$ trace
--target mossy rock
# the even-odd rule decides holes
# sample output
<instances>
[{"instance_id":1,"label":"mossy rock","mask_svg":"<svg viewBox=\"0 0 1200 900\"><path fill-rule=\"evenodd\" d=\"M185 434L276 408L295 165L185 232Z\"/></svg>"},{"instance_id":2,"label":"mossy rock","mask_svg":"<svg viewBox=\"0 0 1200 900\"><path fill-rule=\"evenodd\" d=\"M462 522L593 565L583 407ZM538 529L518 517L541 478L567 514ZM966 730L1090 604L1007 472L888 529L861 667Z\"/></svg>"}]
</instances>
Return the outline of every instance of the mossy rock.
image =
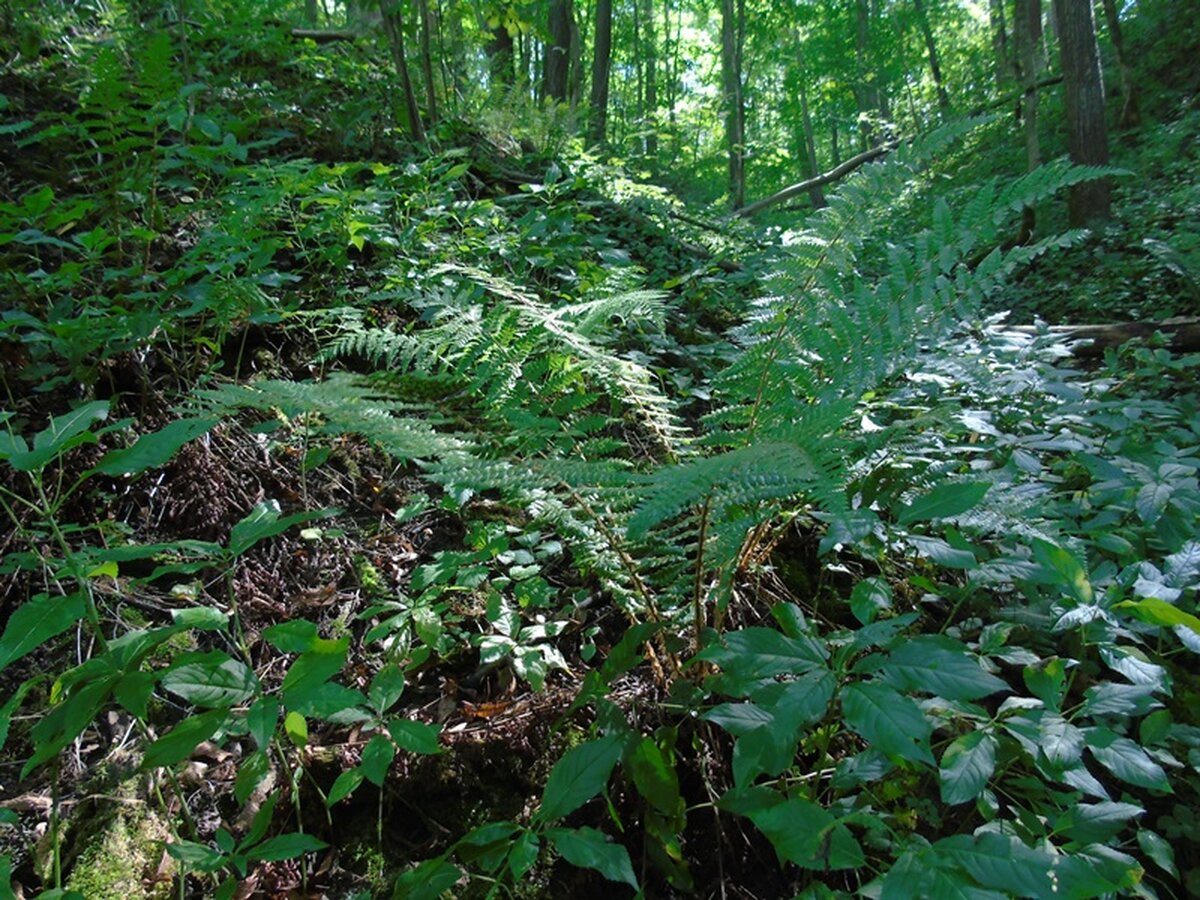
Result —
<instances>
[{"instance_id":1,"label":"mossy rock","mask_svg":"<svg viewBox=\"0 0 1200 900\"><path fill-rule=\"evenodd\" d=\"M133 811L119 810L104 828L80 838L86 842L80 848L66 884L67 888L78 892L91 900L169 900L173 895L175 864L170 858L164 865L164 844L172 837L165 821L147 810L138 809Z\"/></svg>"}]
</instances>

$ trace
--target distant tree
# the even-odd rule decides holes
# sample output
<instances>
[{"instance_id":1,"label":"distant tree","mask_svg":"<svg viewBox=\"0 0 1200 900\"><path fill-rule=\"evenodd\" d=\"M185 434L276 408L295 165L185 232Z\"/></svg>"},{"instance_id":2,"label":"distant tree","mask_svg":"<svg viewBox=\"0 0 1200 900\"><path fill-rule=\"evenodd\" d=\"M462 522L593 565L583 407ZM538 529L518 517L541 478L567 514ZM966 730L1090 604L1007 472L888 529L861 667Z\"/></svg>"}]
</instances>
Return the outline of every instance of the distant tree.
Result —
<instances>
[{"instance_id":1,"label":"distant tree","mask_svg":"<svg viewBox=\"0 0 1200 900\"><path fill-rule=\"evenodd\" d=\"M943 114L948 113L950 106L949 95L944 83L938 51L934 35L923 0L913 0L914 11L916 15L917 23L926 47L930 69L936 88L939 107Z\"/></svg>"},{"instance_id":2,"label":"distant tree","mask_svg":"<svg viewBox=\"0 0 1200 900\"><path fill-rule=\"evenodd\" d=\"M745 202L745 105L742 82L742 52L745 24L744 0L722 0L722 53L723 103L725 111L725 127L728 152L728 174L730 203L735 210L743 206Z\"/></svg>"},{"instance_id":3,"label":"distant tree","mask_svg":"<svg viewBox=\"0 0 1200 900\"><path fill-rule=\"evenodd\" d=\"M1120 75L1121 95L1121 110L1117 120L1120 128L1133 127L1140 123L1141 119L1136 86L1126 54L1118 7L1115 0L1102 0L1109 35L1113 48Z\"/></svg>"},{"instance_id":4,"label":"distant tree","mask_svg":"<svg viewBox=\"0 0 1200 900\"><path fill-rule=\"evenodd\" d=\"M1055 23L1058 34L1062 64L1069 156L1074 163L1085 165L1107 165L1109 161L1103 80L1096 38L1094 12L1091 0L1054 0ZM1068 201L1069 220L1073 228L1109 219L1111 210L1110 188L1106 178L1071 186Z\"/></svg>"},{"instance_id":5,"label":"distant tree","mask_svg":"<svg viewBox=\"0 0 1200 900\"><path fill-rule=\"evenodd\" d=\"M606 140L606 133L612 42L612 0L597 0L595 18L595 32L591 90L591 112L588 130L588 138L592 143L603 145Z\"/></svg>"},{"instance_id":6,"label":"distant tree","mask_svg":"<svg viewBox=\"0 0 1200 900\"><path fill-rule=\"evenodd\" d=\"M394 65L400 80L407 128L414 141L421 142L425 141L425 133L407 64L404 36L404 24L402 16L403 3L398 0L381 0L381 9L383 25L386 33Z\"/></svg>"},{"instance_id":7,"label":"distant tree","mask_svg":"<svg viewBox=\"0 0 1200 900\"><path fill-rule=\"evenodd\" d=\"M573 13L571 0L550 0L548 22L549 40L545 47L545 59L543 71L543 96L548 100L562 103L567 101L567 94L570 58L571 24Z\"/></svg>"}]
</instances>

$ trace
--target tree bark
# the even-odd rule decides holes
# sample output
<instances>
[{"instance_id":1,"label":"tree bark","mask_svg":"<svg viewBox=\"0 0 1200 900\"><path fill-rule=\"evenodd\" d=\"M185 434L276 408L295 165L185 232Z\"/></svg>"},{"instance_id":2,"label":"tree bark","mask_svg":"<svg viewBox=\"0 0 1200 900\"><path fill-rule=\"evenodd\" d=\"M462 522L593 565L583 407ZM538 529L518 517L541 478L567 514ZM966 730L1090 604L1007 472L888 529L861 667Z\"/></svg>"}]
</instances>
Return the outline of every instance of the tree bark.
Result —
<instances>
[{"instance_id":1,"label":"tree bark","mask_svg":"<svg viewBox=\"0 0 1200 900\"><path fill-rule=\"evenodd\" d=\"M1059 38L1063 72L1069 155L1072 161L1080 165L1103 166L1109 163L1103 83L1095 32L1092 0L1054 0L1055 21ZM1111 211L1110 190L1108 179L1099 179L1072 186L1069 190L1068 209L1070 226L1079 227L1108 220Z\"/></svg>"},{"instance_id":2,"label":"tree bark","mask_svg":"<svg viewBox=\"0 0 1200 900\"><path fill-rule=\"evenodd\" d=\"M1023 88L1020 108L1027 155L1027 169L1030 173L1041 165L1038 125L1038 83L1040 54L1036 51L1041 39L1041 0L1015 0L1014 13L1014 41L1016 45L1017 69ZM1031 206L1023 209L1020 244L1033 236L1036 224L1036 210Z\"/></svg>"},{"instance_id":3,"label":"tree bark","mask_svg":"<svg viewBox=\"0 0 1200 900\"><path fill-rule=\"evenodd\" d=\"M400 79L409 133L413 140L422 144L425 139L425 133L407 65L404 43L404 32L400 2L394 2L386 6L383 16L383 23L387 36L395 68Z\"/></svg>"},{"instance_id":4,"label":"tree bark","mask_svg":"<svg viewBox=\"0 0 1200 900\"><path fill-rule=\"evenodd\" d=\"M741 82L741 63L738 36L740 30L733 0L722 0L722 68L724 95L726 140L729 154L728 165L729 194L732 209L738 210L745 204L745 157L744 101ZM739 12L743 9L739 1Z\"/></svg>"},{"instance_id":5,"label":"tree bark","mask_svg":"<svg viewBox=\"0 0 1200 900\"><path fill-rule=\"evenodd\" d=\"M595 35L591 90L591 112L588 135L589 141L594 144L605 145L606 138L607 113L611 56L612 24L612 0L597 0L596 7Z\"/></svg>"},{"instance_id":6,"label":"tree bark","mask_svg":"<svg viewBox=\"0 0 1200 900\"><path fill-rule=\"evenodd\" d=\"M798 33L793 31L793 40L796 46L796 62L798 70L799 88L799 97L801 105L801 120L804 158L807 164L805 175L810 178L818 175L814 133L808 104L807 81L808 76L804 60L803 45ZM819 209L827 206L822 185L814 185L810 190L810 199L815 208Z\"/></svg>"},{"instance_id":7,"label":"tree bark","mask_svg":"<svg viewBox=\"0 0 1200 900\"><path fill-rule=\"evenodd\" d=\"M1130 340L1148 338L1160 331L1169 338L1169 349L1179 353L1200 351L1200 318L1180 318L1156 322L1134 322L1105 325L1053 326L1049 328L1050 332L1068 339L1075 339L1088 342L1073 345L1070 352L1079 357L1098 357L1103 355L1105 349L1118 346ZM1011 330L1025 334L1035 335L1041 332L1036 326L1013 326Z\"/></svg>"},{"instance_id":8,"label":"tree bark","mask_svg":"<svg viewBox=\"0 0 1200 900\"><path fill-rule=\"evenodd\" d=\"M944 83L939 57L934 36L924 4L923 0L913 0L918 26L922 34L926 46L930 68L937 92L939 108L944 115L950 111L950 102L949 95Z\"/></svg>"},{"instance_id":9,"label":"tree bark","mask_svg":"<svg viewBox=\"0 0 1200 900\"><path fill-rule=\"evenodd\" d=\"M1141 119L1136 86L1133 80L1131 69L1126 55L1119 13L1115 0L1103 0L1103 8L1119 71L1122 101L1121 111L1118 118L1118 128L1130 128L1140 124Z\"/></svg>"},{"instance_id":10,"label":"tree bark","mask_svg":"<svg viewBox=\"0 0 1200 900\"><path fill-rule=\"evenodd\" d=\"M543 96L545 100L560 103L566 102L569 70L571 22L572 15L571 0L550 0L548 27L550 40L545 49L545 57L543 77Z\"/></svg>"},{"instance_id":11,"label":"tree bark","mask_svg":"<svg viewBox=\"0 0 1200 900\"><path fill-rule=\"evenodd\" d=\"M438 118L432 58L432 20L428 0L418 0L418 11L421 21L421 30L420 37L422 72L425 84L425 91L428 117L431 125L436 125Z\"/></svg>"},{"instance_id":12,"label":"tree bark","mask_svg":"<svg viewBox=\"0 0 1200 900\"><path fill-rule=\"evenodd\" d=\"M652 160L657 158L658 150L657 118L658 96L657 70L658 66L657 41L654 13L654 0L647 0L647 14L645 18L646 62L645 101L645 152Z\"/></svg>"},{"instance_id":13,"label":"tree bark","mask_svg":"<svg viewBox=\"0 0 1200 900\"><path fill-rule=\"evenodd\" d=\"M572 15L570 19L570 46L569 61L568 102L573 117L576 112L581 101L582 89L582 38L576 17Z\"/></svg>"},{"instance_id":14,"label":"tree bark","mask_svg":"<svg viewBox=\"0 0 1200 900\"><path fill-rule=\"evenodd\" d=\"M1006 17L1005 12L1005 0L990 0L989 7L989 22L992 34L992 40L996 82L998 90L1004 90L1012 75L1012 66L1009 54Z\"/></svg>"}]
</instances>

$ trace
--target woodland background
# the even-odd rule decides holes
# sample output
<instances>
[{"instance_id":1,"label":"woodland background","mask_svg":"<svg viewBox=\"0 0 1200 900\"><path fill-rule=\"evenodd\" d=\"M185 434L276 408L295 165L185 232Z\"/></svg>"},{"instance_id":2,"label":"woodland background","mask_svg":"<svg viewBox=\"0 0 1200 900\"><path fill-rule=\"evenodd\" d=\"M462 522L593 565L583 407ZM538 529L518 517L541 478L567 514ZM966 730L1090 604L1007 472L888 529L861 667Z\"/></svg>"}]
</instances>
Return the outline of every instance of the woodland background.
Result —
<instances>
[{"instance_id":1,"label":"woodland background","mask_svg":"<svg viewBox=\"0 0 1200 900\"><path fill-rule=\"evenodd\" d=\"M594 0L303 0L0 0L0 764L0 897L971 897L1179 897L1200 894L1200 629L1199 186L1200 12L1193 2L1090 0Z\"/></svg>"}]
</instances>

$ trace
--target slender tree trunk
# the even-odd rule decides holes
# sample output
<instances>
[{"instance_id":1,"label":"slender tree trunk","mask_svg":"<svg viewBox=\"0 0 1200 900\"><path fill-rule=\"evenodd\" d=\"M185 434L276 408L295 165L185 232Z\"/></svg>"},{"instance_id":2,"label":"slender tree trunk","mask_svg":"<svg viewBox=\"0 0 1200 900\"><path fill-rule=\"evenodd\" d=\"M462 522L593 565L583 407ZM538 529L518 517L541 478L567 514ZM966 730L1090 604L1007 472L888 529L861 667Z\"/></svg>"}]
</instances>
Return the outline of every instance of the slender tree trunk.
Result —
<instances>
[{"instance_id":1,"label":"slender tree trunk","mask_svg":"<svg viewBox=\"0 0 1200 900\"><path fill-rule=\"evenodd\" d=\"M400 2L394 2L383 7L382 21L387 35L394 65L400 80L409 133L413 140L422 144L425 139L424 129L408 69L404 44L404 30Z\"/></svg>"},{"instance_id":2,"label":"slender tree trunk","mask_svg":"<svg viewBox=\"0 0 1200 900\"><path fill-rule=\"evenodd\" d=\"M1040 74L1040 55L1037 48L1041 41L1042 19L1041 0L1015 0L1013 32L1017 58L1018 72L1024 91L1021 102L1022 121L1027 153L1027 168L1031 173L1041 165L1040 145L1038 130L1038 112L1039 98L1037 84ZM1023 210L1020 243L1024 243L1033 235L1036 224L1036 209L1030 205Z\"/></svg>"},{"instance_id":3,"label":"slender tree trunk","mask_svg":"<svg viewBox=\"0 0 1200 900\"><path fill-rule=\"evenodd\" d=\"M722 0L722 65L724 96L726 136L729 156L728 161L729 194L732 209L736 210L743 206L745 201L745 148L744 103L741 81L741 63L738 36L739 28L733 0Z\"/></svg>"},{"instance_id":4,"label":"slender tree trunk","mask_svg":"<svg viewBox=\"0 0 1200 900\"><path fill-rule=\"evenodd\" d=\"M926 46L931 73L937 90L939 108L944 115L949 112L950 106L949 95L944 83L941 68L940 61L934 36L923 0L913 0L918 26L922 34Z\"/></svg>"},{"instance_id":5,"label":"slender tree trunk","mask_svg":"<svg viewBox=\"0 0 1200 900\"><path fill-rule=\"evenodd\" d=\"M1118 128L1129 128L1140 124L1141 119L1136 86L1133 80L1131 69L1126 55L1118 8L1115 0L1103 0L1103 8L1119 71L1120 77L1122 104L1118 119Z\"/></svg>"},{"instance_id":6,"label":"slender tree trunk","mask_svg":"<svg viewBox=\"0 0 1200 900\"><path fill-rule=\"evenodd\" d=\"M550 0L548 27L550 40L545 47L543 94L545 100L561 103L566 103L569 71L572 10L570 0Z\"/></svg>"},{"instance_id":7,"label":"slender tree trunk","mask_svg":"<svg viewBox=\"0 0 1200 900\"><path fill-rule=\"evenodd\" d=\"M991 30L996 82L998 90L1003 91L1012 76L1012 66L1009 53L1006 17L1005 12L1005 0L990 0L989 7L989 22Z\"/></svg>"},{"instance_id":8,"label":"slender tree trunk","mask_svg":"<svg viewBox=\"0 0 1200 900\"><path fill-rule=\"evenodd\" d=\"M315 27L318 19L318 13L317 0L305 0L305 21L308 26Z\"/></svg>"},{"instance_id":9,"label":"slender tree trunk","mask_svg":"<svg viewBox=\"0 0 1200 900\"><path fill-rule=\"evenodd\" d=\"M859 126L862 149L877 145L881 140L872 121L872 117L883 110L878 84L869 58L870 40L871 10L868 0L855 0L855 54L857 74L856 88L854 92L859 115Z\"/></svg>"},{"instance_id":10,"label":"slender tree trunk","mask_svg":"<svg viewBox=\"0 0 1200 900\"><path fill-rule=\"evenodd\" d=\"M568 94L569 106L573 117L577 110L581 99L583 78L582 71L582 39L579 26L575 16L573 14L570 18L570 42L569 65Z\"/></svg>"},{"instance_id":11,"label":"slender tree trunk","mask_svg":"<svg viewBox=\"0 0 1200 900\"><path fill-rule=\"evenodd\" d=\"M638 136L637 143L642 145L639 153L644 156L644 146L641 135L643 130L644 100L643 59L641 16L641 0L633 0L633 57L635 77L635 119Z\"/></svg>"},{"instance_id":12,"label":"slender tree trunk","mask_svg":"<svg viewBox=\"0 0 1200 900\"><path fill-rule=\"evenodd\" d=\"M646 91L645 95L646 115L646 154L652 159L656 159L658 152L657 116L658 98L658 87L657 74L658 62L657 41L654 12L654 0L647 0L647 14L645 20L646 56Z\"/></svg>"},{"instance_id":13,"label":"slender tree trunk","mask_svg":"<svg viewBox=\"0 0 1200 900\"><path fill-rule=\"evenodd\" d=\"M803 157L805 161L805 176L810 179L820 173L817 164L814 134L808 101L807 86L808 73L805 65L802 42L797 32L793 31L792 37L796 48L796 63L798 71L799 95L801 106L801 117L803 148ZM815 185L810 191L810 198L815 208L823 208L826 204L822 185Z\"/></svg>"},{"instance_id":14,"label":"slender tree trunk","mask_svg":"<svg viewBox=\"0 0 1200 900\"><path fill-rule=\"evenodd\" d=\"M841 164L841 155L839 143L839 133L838 124L836 119L831 121L831 151L832 161L835 167Z\"/></svg>"},{"instance_id":15,"label":"slender tree trunk","mask_svg":"<svg viewBox=\"0 0 1200 900\"><path fill-rule=\"evenodd\" d=\"M1093 8L1090 0L1054 0L1056 28L1059 37L1064 83L1064 98L1067 122L1069 156L1073 162L1083 165L1107 165L1109 161L1102 73L1096 39ZM1110 216L1110 187L1107 179L1099 179L1070 187L1068 207L1070 225L1076 227L1107 220Z\"/></svg>"},{"instance_id":16,"label":"slender tree trunk","mask_svg":"<svg viewBox=\"0 0 1200 900\"><path fill-rule=\"evenodd\" d=\"M422 71L425 84L425 91L428 117L431 125L436 125L438 118L432 54L432 20L428 0L418 0L418 11L421 21L420 39Z\"/></svg>"},{"instance_id":17,"label":"slender tree trunk","mask_svg":"<svg viewBox=\"0 0 1200 900\"><path fill-rule=\"evenodd\" d=\"M591 113L589 121L588 138L592 144L603 145L606 140L606 132L612 33L612 0L597 0L596 9L594 51L592 70L591 97Z\"/></svg>"}]
</instances>

